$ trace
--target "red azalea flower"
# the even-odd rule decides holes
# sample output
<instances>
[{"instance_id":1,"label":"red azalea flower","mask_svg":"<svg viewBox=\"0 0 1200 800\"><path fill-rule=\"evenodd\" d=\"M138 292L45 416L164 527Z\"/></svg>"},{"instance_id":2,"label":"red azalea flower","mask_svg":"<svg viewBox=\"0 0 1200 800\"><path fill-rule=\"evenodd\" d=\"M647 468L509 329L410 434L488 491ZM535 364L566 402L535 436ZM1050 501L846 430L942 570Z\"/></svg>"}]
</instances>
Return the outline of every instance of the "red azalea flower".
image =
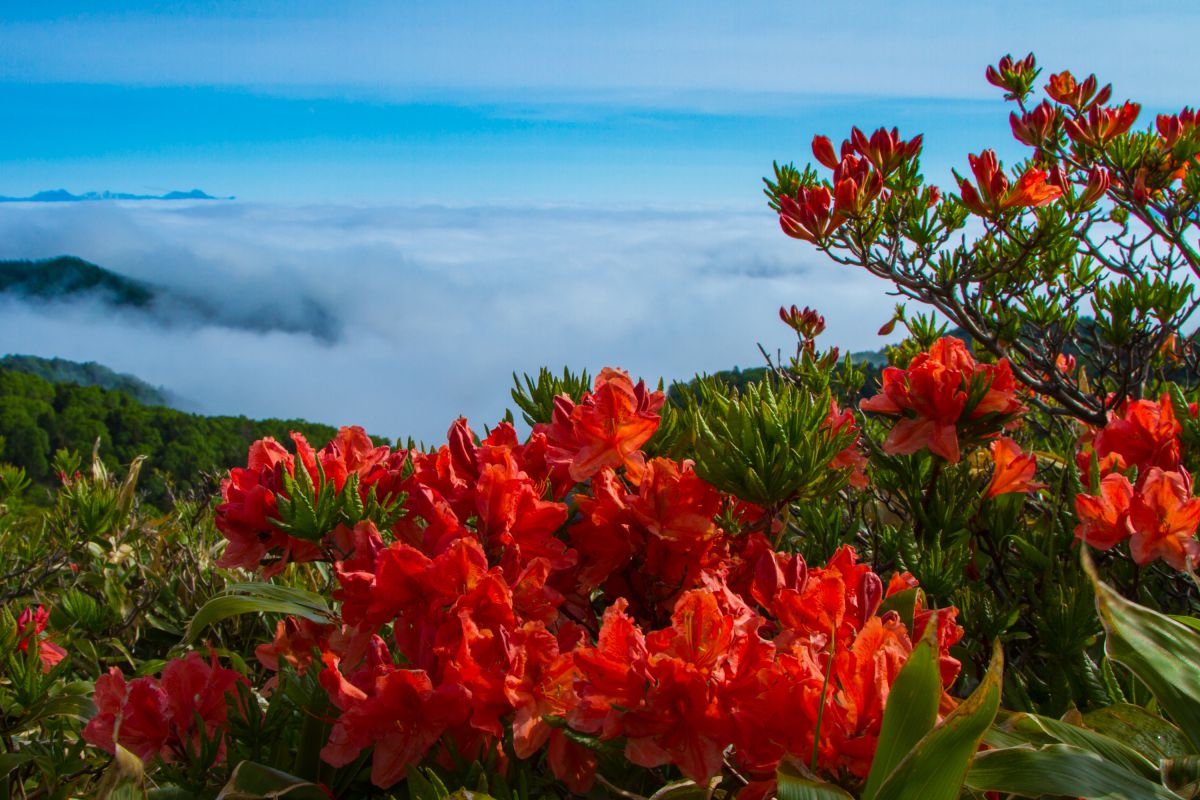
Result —
<instances>
[{"instance_id":1,"label":"red azalea flower","mask_svg":"<svg viewBox=\"0 0 1200 800\"><path fill-rule=\"evenodd\" d=\"M829 430L835 434L844 430L854 435L853 441L835 456L828 465L832 469L850 469L849 481L850 485L859 489L868 487L868 481L865 470L868 464L867 458L860 448L860 435L852 413L849 409L839 410L836 400L830 399L830 410L825 423Z\"/></svg>"},{"instance_id":2,"label":"red azalea flower","mask_svg":"<svg viewBox=\"0 0 1200 800\"><path fill-rule=\"evenodd\" d=\"M1138 564L1144 565L1160 557L1178 571L1192 571L1200 557L1200 543L1194 537L1200 522L1200 498L1191 496L1191 480L1186 471L1166 472L1157 467L1152 467L1140 483L1140 488L1131 503L1129 517L1132 530L1131 553Z\"/></svg>"},{"instance_id":3,"label":"red azalea flower","mask_svg":"<svg viewBox=\"0 0 1200 800\"><path fill-rule=\"evenodd\" d=\"M956 175L958 179L962 201L973 214L992 219L999 218L1004 211L1045 205L1061 196L1063 189L1048 182L1046 171L1030 168L1019 178L1017 184L1010 189L1009 182L992 150L986 150L977 156L969 155L969 161L976 183Z\"/></svg>"},{"instance_id":4,"label":"red azalea flower","mask_svg":"<svg viewBox=\"0 0 1200 800\"><path fill-rule=\"evenodd\" d=\"M1077 494L1075 501L1076 514L1080 520L1074 531L1076 537L1098 549L1108 550L1131 535L1129 516L1134 490L1128 479L1120 473L1112 473L1100 480L1100 496Z\"/></svg>"},{"instance_id":5,"label":"red azalea flower","mask_svg":"<svg viewBox=\"0 0 1200 800\"><path fill-rule=\"evenodd\" d=\"M1022 59L1015 59L1010 55L1005 55L996 66L989 65L985 72L986 79L993 85L1006 90L1010 99L1014 99L1023 94L1028 82L1032 80L1035 73L1035 56L1031 53Z\"/></svg>"},{"instance_id":6,"label":"red azalea flower","mask_svg":"<svg viewBox=\"0 0 1200 800\"><path fill-rule=\"evenodd\" d=\"M42 635L46 628L49 618L49 612L40 604L36 610L29 608L23 610L17 620L17 647L20 652L27 652L31 641L37 644L43 672L47 673L68 655L67 651Z\"/></svg>"},{"instance_id":7,"label":"red azalea flower","mask_svg":"<svg viewBox=\"0 0 1200 800\"><path fill-rule=\"evenodd\" d=\"M169 761L170 753L167 747L169 733L166 695L154 678L142 677L127 683L120 669L114 666L95 681L94 699L98 712L84 727L82 734L85 741L110 753L115 753L117 743L145 762L160 755Z\"/></svg>"},{"instance_id":8,"label":"red azalea flower","mask_svg":"<svg viewBox=\"0 0 1200 800\"><path fill-rule=\"evenodd\" d=\"M373 745L371 780L374 785L386 789L403 780L409 767L417 764L450 726L461 723L468 711L467 692L458 685L443 685L435 689L425 671L402 669L381 669L372 682L369 694L347 683L338 670L336 659L328 655L320 679L343 712L336 720L328 742L321 752L322 759L336 767L344 766L356 760L363 749Z\"/></svg>"},{"instance_id":9,"label":"red azalea flower","mask_svg":"<svg viewBox=\"0 0 1200 800\"><path fill-rule=\"evenodd\" d=\"M1140 104L1127 102L1119 108L1103 108L1094 104L1085 116L1064 122L1064 130L1074 143L1100 148L1118 136L1127 132L1136 120L1140 112Z\"/></svg>"},{"instance_id":10,"label":"red azalea flower","mask_svg":"<svg viewBox=\"0 0 1200 800\"><path fill-rule=\"evenodd\" d=\"M831 208L835 197L828 188L821 186L799 188L795 197L784 196L779 198L780 205L779 222L784 233L793 238L804 240L818 244L844 224L847 218L843 215L834 214Z\"/></svg>"},{"instance_id":11,"label":"red azalea flower","mask_svg":"<svg viewBox=\"0 0 1200 800\"><path fill-rule=\"evenodd\" d=\"M865 157L884 178L897 169L906 161L914 157L920 152L923 136L919 135L906 142L901 139L897 128L892 128L890 132L884 128L877 129L869 138L856 127L852 129L850 141L856 152Z\"/></svg>"},{"instance_id":12,"label":"red azalea flower","mask_svg":"<svg viewBox=\"0 0 1200 800\"><path fill-rule=\"evenodd\" d=\"M305 673L312 662L314 649L322 651L328 649L329 638L335 630L333 625L315 623L308 619L289 616L285 619L277 621L274 640L270 643L258 645L254 651L258 661L271 671L278 671L281 658L301 675Z\"/></svg>"},{"instance_id":13,"label":"red azalea flower","mask_svg":"<svg viewBox=\"0 0 1200 800\"><path fill-rule=\"evenodd\" d=\"M1180 468L1181 458L1179 437L1182 427L1175 417L1173 406L1168 396L1163 395L1160 401L1138 400L1126 402L1117 414L1113 415L1108 424L1096 434L1093 445L1096 455L1102 462L1118 456L1121 470L1135 465L1141 475L1154 466L1166 471L1173 471Z\"/></svg>"},{"instance_id":14,"label":"red azalea flower","mask_svg":"<svg viewBox=\"0 0 1200 800\"><path fill-rule=\"evenodd\" d=\"M1096 105L1102 105L1110 99L1112 92L1112 85L1107 85L1097 92L1098 83L1094 73L1079 84L1068 70L1051 76L1045 90L1050 97L1057 102L1071 107L1077 112L1082 113Z\"/></svg>"},{"instance_id":15,"label":"red azalea flower","mask_svg":"<svg viewBox=\"0 0 1200 800\"><path fill-rule=\"evenodd\" d=\"M196 757L201 734L210 741L219 738L218 761L224 757L224 735L229 697L238 683L246 682L237 672L218 666L214 656L210 664L195 651L167 663L159 679L142 677L126 683L120 670L114 667L96 681L94 699L99 713L83 729L84 740L113 754L117 743L146 762L157 755L167 762L188 761Z\"/></svg>"},{"instance_id":16,"label":"red azalea flower","mask_svg":"<svg viewBox=\"0 0 1200 800\"><path fill-rule=\"evenodd\" d=\"M1008 361L1002 358L996 365L978 365L963 342L953 337L943 337L931 347L929 352L918 354L906 370L891 367L884 369L881 393L860 403L861 410L901 417L883 445L885 452L894 455L913 453L925 448L954 464L960 459L960 429L976 437L987 438L1013 421L1024 410ZM980 398L973 406L967 408L968 394L974 394ZM987 387L982 393L972 390L981 384Z\"/></svg>"},{"instance_id":17,"label":"red azalea flower","mask_svg":"<svg viewBox=\"0 0 1200 800\"><path fill-rule=\"evenodd\" d=\"M1015 112L1010 113L1010 124L1014 137L1019 141L1027 145L1040 148L1053 141L1058 120L1058 114L1048 101L1044 101L1031 111L1019 115Z\"/></svg>"},{"instance_id":18,"label":"red azalea flower","mask_svg":"<svg viewBox=\"0 0 1200 800\"><path fill-rule=\"evenodd\" d=\"M623 466L635 481L640 474L643 463L639 448L648 441L659 425L659 411L665 399L661 391L649 392L641 380L635 386L626 372L606 368L596 378L593 391L585 394L577 406L565 396L557 397L552 424L536 426L535 431L545 433L549 447L548 460L565 468L573 482L585 481L605 467L617 468Z\"/></svg>"},{"instance_id":19,"label":"red azalea flower","mask_svg":"<svg viewBox=\"0 0 1200 800\"><path fill-rule=\"evenodd\" d=\"M1036 470L1036 457L1032 454L1023 454L1017 442L1005 436L993 441L990 447L994 465L994 471L985 496L990 498L1001 494L1012 493L1028 493L1046 486L1033 481Z\"/></svg>"}]
</instances>

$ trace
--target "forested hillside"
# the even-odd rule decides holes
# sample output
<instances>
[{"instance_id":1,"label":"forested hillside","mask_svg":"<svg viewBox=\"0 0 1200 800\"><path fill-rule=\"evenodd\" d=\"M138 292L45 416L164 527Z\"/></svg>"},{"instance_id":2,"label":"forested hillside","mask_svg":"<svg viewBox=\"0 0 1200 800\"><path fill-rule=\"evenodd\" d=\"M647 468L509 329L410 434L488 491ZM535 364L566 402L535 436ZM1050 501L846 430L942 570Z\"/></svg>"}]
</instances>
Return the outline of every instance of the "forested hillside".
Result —
<instances>
[{"instance_id":1,"label":"forested hillside","mask_svg":"<svg viewBox=\"0 0 1200 800\"><path fill-rule=\"evenodd\" d=\"M148 491L148 500L157 505L167 499L169 491L182 492L208 487L206 476L245 461L248 444L266 435L285 440L291 430L299 431L315 443L324 443L337 432L334 427L297 420L253 420L243 417L193 415L160 406L145 405L124 392L66 383L56 384L35 375L0 367L0 461L22 466L33 481L46 482L53 480L51 464L56 450L67 449L88 455L98 440L100 457L111 467L128 463L139 455L147 455L141 487Z\"/></svg>"},{"instance_id":2,"label":"forested hillside","mask_svg":"<svg viewBox=\"0 0 1200 800\"><path fill-rule=\"evenodd\" d=\"M81 296L95 296L115 306L141 308L149 307L155 296L155 289L148 284L117 274L75 256L61 256L52 259L0 261L0 293L48 301L69 299Z\"/></svg>"},{"instance_id":3,"label":"forested hillside","mask_svg":"<svg viewBox=\"0 0 1200 800\"><path fill-rule=\"evenodd\" d=\"M142 404L164 406L171 405L165 392L132 375L117 372L94 362L79 362L58 358L43 358L34 356L13 354L0 357L0 368L31 374L54 383L72 383L81 386L97 386L101 388L124 392Z\"/></svg>"}]
</instances>

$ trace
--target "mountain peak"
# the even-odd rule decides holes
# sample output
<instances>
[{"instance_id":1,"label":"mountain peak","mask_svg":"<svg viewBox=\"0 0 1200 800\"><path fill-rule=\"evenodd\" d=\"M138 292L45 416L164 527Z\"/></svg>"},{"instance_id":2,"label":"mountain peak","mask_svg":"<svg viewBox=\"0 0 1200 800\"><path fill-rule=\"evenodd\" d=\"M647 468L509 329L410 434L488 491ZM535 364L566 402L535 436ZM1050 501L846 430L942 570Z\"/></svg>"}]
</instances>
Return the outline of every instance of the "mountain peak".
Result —
<instances>
[{"instance_id":1,"label":"mountain peak","mask_svg":"<svg viewBox=\"0 0 1200 800\"><path fill-rule=\"evenodd\" d=\"M91 191L76 195L65 189L42 190L30 196L18 197L0 196L0 202L79 202L117 200L163 200L167 201L182 200L234 200L233 196L225 197L213 196L198 188L187 191L174 190L160 195L147 195L107 191Z\"/></svg>"}]
</instances>

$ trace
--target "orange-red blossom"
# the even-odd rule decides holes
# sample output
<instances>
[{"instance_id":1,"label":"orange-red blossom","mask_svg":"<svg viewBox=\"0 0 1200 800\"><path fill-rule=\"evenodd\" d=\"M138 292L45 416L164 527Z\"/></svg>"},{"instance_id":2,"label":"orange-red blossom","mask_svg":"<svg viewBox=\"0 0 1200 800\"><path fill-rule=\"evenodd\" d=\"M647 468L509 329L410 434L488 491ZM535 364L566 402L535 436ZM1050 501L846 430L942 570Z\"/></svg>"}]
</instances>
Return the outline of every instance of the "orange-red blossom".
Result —
<instances>
[{"instance_id":1,"label":"orange-red blossom","mask_svg":"<svg viewBox=\"0 0 1200 800\"><path fill-rule=\"evenodd\" d=\"M1057 102L1069 106L1079 113L1083 113L1095 106L1104 104L1111 98L1112 92L1111 84L1105 86L1097 92L1098 83L1094 73L1082 82L1077 82L1069 70L1050 76L1049 82L1045 88L1047 94Z\"/></svg>"},{"instance_id":2,"label":"orange-red blossom","mask_svg":"<svg viewBox=\"0 0 1200 800\"><path fill-rule=\"evenodd\" d=\"M987 437L995 434L1024 410L1008 361L1002 358L996 365L977 364L963 342L955 337L943 337L925 353L918 354L904 371L893 366L884 370L882 392L859 403L862 410L900 417L882 446L891 455L910 454L925 448L952 463L960 460L960 426L973 436ZM968 407L968 394L980 381L987 384L979 400Z\"/></svg>"},{"instance_id":3,"label":"orange-red blossom","mask_svg":"<svg viewBox=\"0 0 1200 800\"><path fill-rule=\"evenodd\" d=\"M1033 168L1028 169L1011 188L993 150L985 150L980 155L969 155L969 161L976 183L957 175L962 202L973 213L979 216L994 219L1011 210L1044 206L1062 196L1062 189L1048 182L1046 171Z\"/></svg>"},{"instance_id":4,"label":"orange-red blossom","mask_svg":"<svg viewBox=\"0 0 1200 800\"><path fill-rule=\"evenodd\" d=\"M993 476L986 491L986 498L1009 493L1028 493L1041 488L1045 488L1045 484L1038 483L1033 480L1036 470L1036 458L1032 453L1028 454L1023 453L1015 441L1007 437L1002 437L993 441L990 447L994 465Z\"/></svg>"}]
</instances>

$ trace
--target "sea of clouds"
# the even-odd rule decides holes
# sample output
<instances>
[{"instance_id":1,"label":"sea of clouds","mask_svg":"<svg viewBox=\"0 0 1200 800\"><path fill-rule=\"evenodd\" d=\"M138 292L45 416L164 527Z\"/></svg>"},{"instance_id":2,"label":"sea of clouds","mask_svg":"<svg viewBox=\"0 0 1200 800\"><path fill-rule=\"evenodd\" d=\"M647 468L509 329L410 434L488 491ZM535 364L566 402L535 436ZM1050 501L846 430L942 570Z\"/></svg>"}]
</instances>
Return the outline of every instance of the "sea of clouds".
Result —
<instances>
[{"instance_id":1,"label":"sea of clouds","mask_svg":"<svg viewBox=\"0 0 1200 800\"><path fill-rule=\"evenodd\" d=\"M163 387L193 411L365 425L372 433L438 442L455 416L466 415L478 429L495 422L511 404L512 373L618 366L652 381L686 379L697 373L762 365L758 343L772 352L794 346L794 338L776 315L781 304L815 305L829 320L825 341L851 350L879 348L876 330L890 315L894 302L884 284L859 271L843 268L780 233L768 209L292 205L233 202L98 202L67 204L13 204L0 208L0 258L45 258L68 253L166 289L172 296L197 298L217 313L205 322L171 325L156 317L115 311L90 302L42 305L0 300L0 351L97 362Z\"/></svg>"}]
</instances>

